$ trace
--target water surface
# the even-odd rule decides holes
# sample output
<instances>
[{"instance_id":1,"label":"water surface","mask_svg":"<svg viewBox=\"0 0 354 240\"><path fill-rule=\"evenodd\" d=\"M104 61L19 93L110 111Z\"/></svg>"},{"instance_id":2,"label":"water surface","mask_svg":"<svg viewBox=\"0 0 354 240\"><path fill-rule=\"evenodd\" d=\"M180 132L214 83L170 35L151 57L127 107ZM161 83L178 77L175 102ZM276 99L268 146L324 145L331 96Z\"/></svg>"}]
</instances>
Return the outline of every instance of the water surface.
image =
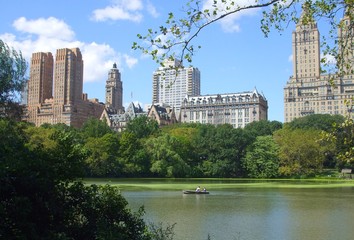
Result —
<instances>
[{"instance_id":1,"label":"water surface","mask_svg":"<svg viewBox=\"0 0 354 240\"><path fill-rule=\"evenodd\" d=\"M243 240L266 239L278 240L291 239L298 240L309 239L353 239L354 233L354 190L353 186L335 187L316 187L311 185L302 187L283 187L275 185L271 187L231 187L226 185L225 188L221 187L213 189L207 188L211 193L207 195L183 195L181 190L158 190L154 189L122 190L122 194L128 201L131 208L136 211L140 205L144 205L146 213L144 218L150 222L176 223L175 230L176 235L174 239L179 240L192 239L199 240L207 240L209 235L211 239L222 240L245 239ZM216 186L214 181L210 186Z\"/></svg>"}]
</instances>

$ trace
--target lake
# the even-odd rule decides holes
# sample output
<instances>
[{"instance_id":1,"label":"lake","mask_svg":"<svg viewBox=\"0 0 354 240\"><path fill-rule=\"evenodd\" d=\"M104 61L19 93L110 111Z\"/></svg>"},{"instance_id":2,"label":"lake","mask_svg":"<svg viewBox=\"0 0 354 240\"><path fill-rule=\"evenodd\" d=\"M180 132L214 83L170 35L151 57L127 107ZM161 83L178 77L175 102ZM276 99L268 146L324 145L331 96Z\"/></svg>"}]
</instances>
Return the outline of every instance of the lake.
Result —
<instances>
[{"instance_id":1,"label":"lake","mask_svg":"<svg viewBox=\"0 0 354 240\"><path fill-rule=\"evenodd\" d=\"M183 195L181 189L172 190L168 187L162 190L157 187L142 188L144 181L133 184L137 189L128 186L129 182L115 183L122 186L122 194L128 201L131 208L136 211L140 205L144 205L146 213L144 217L148 222L175 224L175 240L193 239L198 240L214 239L219 240L239 240L270 239L275 240L294 239L354 239L354 189L352 180L346 184L341 184L337 182L297 182L239 181L221 180L216 182L202 181L201 187L206 186L210 195ZM187 186L191 189L196 187L197 180L187 184L168 180L167 184L175 184L180 187ZM150 182L151 186L157 182ZM163 182L157 183L163 186ZM144 183L149 185L149 181Z\"/></svg>"}]
</instances>

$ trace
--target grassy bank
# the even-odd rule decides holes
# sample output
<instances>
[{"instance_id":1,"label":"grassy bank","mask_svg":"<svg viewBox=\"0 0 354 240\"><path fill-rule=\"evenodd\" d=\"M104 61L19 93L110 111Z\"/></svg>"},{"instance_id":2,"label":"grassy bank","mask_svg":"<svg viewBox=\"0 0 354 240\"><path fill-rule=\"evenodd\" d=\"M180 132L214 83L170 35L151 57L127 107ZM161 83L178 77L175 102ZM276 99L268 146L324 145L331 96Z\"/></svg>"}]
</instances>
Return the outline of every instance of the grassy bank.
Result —
<instances>
[{"instance_id":1,"label":"grassy bank","mask_svg":"<svg viewBox=\"0 0 354 240\"><path fill-rule=\"evenodd\" d=\"M83 179L88 184L96 184L98 185L107 184L118 187L122 190L128 191L133 190L161 190L172 191L190 189L194 189L198 186L205 187L209 190L245 188L331 188L350 187L354 187L354 180L348 179L271 179L267 180L251 179L207 179L165 179L143 178L135 179L131 178L127 179L100 179L94 178L92 179Z\"/></svg>"}]
</instances>

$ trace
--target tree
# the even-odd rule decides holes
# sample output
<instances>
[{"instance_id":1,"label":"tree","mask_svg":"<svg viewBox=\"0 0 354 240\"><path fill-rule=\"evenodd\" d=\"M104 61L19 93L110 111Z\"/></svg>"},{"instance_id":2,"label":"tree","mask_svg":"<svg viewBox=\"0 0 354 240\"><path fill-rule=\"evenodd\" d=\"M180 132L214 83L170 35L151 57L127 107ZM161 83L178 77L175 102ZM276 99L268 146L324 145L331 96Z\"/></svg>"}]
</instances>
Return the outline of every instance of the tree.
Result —
<instances>
[{"instance_id":1,"label":"tree","mask_svg":"<svg viewBox=\"0 0 354 240\"><path fill-rule=\"evenodd\" d=\"M126 126L126 131L130 132L135 134L137 138L143 138L158 132L159 130L158 124L157 121L152 119L147 116L139 116L128 122Z\"/></svg>"},{"instance_id":2,"label":"tree","mask_svg":"<svg viewBox=\"0 0 354 240\"><path fill-rule=\"evenodd\" d=\"M119 136L115 133L108 133L103 136L95 138L91 137L86 140L85 146L85 150L87 150L87 157L85 161L88 171L88 176L103 177L116 177L120 175L122 168L119 164L118 160L119 148Z\"/></svg>"},{"instance_id":3,"label":"tree","mask_svg":"<svg viewBox=\"0 0 354 240\"><path fill-rule=\"evenodd\" d=\"M333 126L336 125L343 123L345 119L344 117L340 115L320 114L312 114L314 115L310 115L299 118L297 118L290 122L285 124L291 129L311 129L320 130L328 132L332 130Z\"/></svg>"},{"instance_id":4,"label":"tree","mask_svg":"<svg viewBox=\"0 0 354 240\"><path fill-rule=\"evenodd\" d=\"M274 131L281 129L283 125L281 122L275 121L261 120L259 121L255 121L250 123L245 126L244 130L247 132L249 132L249 134L255 138L259 136L261 136L272 135Z\"/></svg>"},{"instance_id":5,"label":"tree","mask_svg":"<svg viewBox=\"0 0 354 240\"><path fill-rule=\"evenodd\" d=\"M246 170L248 176L255 178L272 178L278 176L279 162L278 153L279 155L279 146L275 142L272 136L269 135L265 136L258 136L255 141L248 149L245 157L243 160L243 165Z\"/></svg>"},{"instance_id":6,"label":"tree","mask_svg":"<svg viewBox=\"0 0 354 240\"><path fill-rule=\"evenodd\" d=\"M260 29L267 38L272 28L280 32L284 30L291 22L296 23L300 21L305 24L318 20L322 20L329 25L328 32L322 39L322 45L323 57L320 62L327 64L332 64L325 58L331 54L336 60L336 66L333 70L334 74L339 76L353 72L353 60L351 57L351 48L353 40L353 24L346 24L340 21L344 16L348 18L349 22L353 22L354 15L353 10L354 5L351 0L340 1L338 0L307 0L303 1L297 0L288 1L284 0L265 0L248 2L232 0L212 0L208 1L196 0L189 0L183 9L183 16L179 19L175 17L174 13L169 13L165 24L160 26L158 30L148 29L147 34L138 34L137 37L141 43L134 42L132 48L136 50L140 50L145 54L151 55L153 59L159 64L163 66L165 59L176 59L192 62L193 56L201 46L192 44L203 30L211 25L224 19L231 15L237 14L252 9L262 9L263 17L260 24ZM337 36L337 31L338 27L346 37ZM300 4L305 9L300 17Z\"/></svg>"},{"instance_id":7,"label":"tree","mask_svg":"<svg viewBox=\"0 0 354 240\"><path fill-rule=\"evenodd\" d=\"M199 160L199 166L198 166L203 173L205 177L236 177L242 175L241 159L243 158L246 151L246 147L251 143L251 139L243 129L234 129L231 125L226 124L217 126L209 125L200 125L198 134L193 139L193 144L198 155L197 156Z\"/></svg>"},{"instance_id":8,"label":"tree","mask_svg":"<svg viewBox=\"0 0 354 240\"><path fill-rule=\"evenodd\" d=\"M101 137L108 133L112 133L113 132L107 124L107 123L98 119L94 118L89 118L83 125L81 129L81 131L84 137L86 138L90 137L94 137L96 138Z\"/></svg>"},{"instance_id":9,"label":"tree","mask_svg":"<svg viewBox=\"0 0 354 240\"><path fill-rule=\"evenodd\" d=\"M128 203L120 193L117 187L107 186L86 185L78 179L84 158L84 153L80 144L69 131L52 128L37 128L27 124L13 122L0 118L0 239L7 239L127 239L148 240L155 239L156 233L166 234L166 238L174 233L156 228L150 228L141 217L144 212L142 208L137 212L132 212L128 207Z\"/></svg>"},{"instance_id":10,"label":"tree","mask_svg":"<svg viewBox=\"0 0 354 240\"><path fill-rule=\"evenodd\" d=\"M351 119L347 119L342 123L338 124L334 124L332 131L327 132L323 132L322 139L334 144L335 144L335 154L338 160L337 167L342 168L346 167L353 168L354 166L354 121Z\"/></svg>"},{"instance_id":11,"label":"tree","mask_svg":"<svg viewBox=\"0 0 354 240\"><path fill-rule=\"evenodd\" d=\"M120 147L118 158L119 163L122 168L122 175L132 177L142 176L146 175L149 171L150 162L143 143L145 139L138 139L134 133L128 131L124 131L121 136L119 141Z\"/></svg>"},{"instance_id":12,"label":"tree","mask_svg":"<svg viewBox=\"0 0 354 240\"><path fill-rule=\"evenodd\" d=\"M163 177L184 177L189 176L190 171L190 167L178 153L178 149L180 149L180 143L177 138L174 137L167 134L162 134L161 136L154 138L150 138L145 142L145 146L150 155L151 162L151 166L150 171L158 176Z\"/></svg>"},{"instance_id":13,"label":"tree","mask_svg":"<svg viewBox=\"0 0 354 240\"><path fill-rule=\"evenodd\" d=\"M0 39L0 117L20 118L22 111L21 107L19 105L19 101L18 99L22 90L26 80L25 75L27 68L27 64L21 53L11 48L5 43Z\"/></svg>"},{"instance_id":14,"label":"tree","mask_svg":"<svg viewBox=\"0 0 354 240\"><path fill-rule=\"evenodd\" d=\"M279 174L283 176L310 176L321 171L323 167L323 163L325 159L325 154L329 147L319 141L321 137L321 131L317 130L306 130L298 129L292 130L288 128L284 128L279 130L274 133L274 137L275 141L279 146Z\"/></svg>"}]
</instances>

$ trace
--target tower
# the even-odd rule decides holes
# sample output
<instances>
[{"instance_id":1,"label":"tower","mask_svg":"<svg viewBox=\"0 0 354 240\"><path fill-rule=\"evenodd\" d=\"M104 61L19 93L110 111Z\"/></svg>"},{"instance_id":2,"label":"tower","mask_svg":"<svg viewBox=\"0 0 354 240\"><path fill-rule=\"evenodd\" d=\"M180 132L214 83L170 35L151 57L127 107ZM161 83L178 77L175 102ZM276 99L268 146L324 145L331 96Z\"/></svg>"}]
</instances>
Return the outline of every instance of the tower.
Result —
<instances>
[{"instance_id":1,"label":"tower","mask_svg":"<svg viewBox=\"0 0 354 240\"><path fill-rule=\"evenodd\" d=\"M30 79L28 83L28 105L34 105L44 103L45 100L52 98L53 71L53 55L49 52L47 53L39 52L32 54L30 72Z\"/></svg>"},{"instance_id":2,"label":"tower","mask_svg":"<svg viewBox=\"0 0 354 240\"><path fill-rule=\"evenodd\" d=\"M198 68L188 67L183 67L180 61L176 60L172 61L166 60L163 67L158 68L153 74L153 103L164 103L174 108L176 112L176 116L179 116L181 106L183 100L186 95L193 96L200 95L200 72Z\"/></svg>"},{"instance_id":3,"label":"tower","mask_svg":"<svg viewBox=\"0 0 354 240\"><path fill-rule=\"evenodd\" d=\"M300 20L296 26L296 30L292 34L292 42L293 62L293 66L294 80L297 82L304 78L311 78L318 79L320 76L320 35L317 27L317 23L309 15L306 7L303 7L303 11Z\"/></svg>"},{"instance_id":4,"label":"tower","mask_svg":"<svg viewBox=\"0 0 354 240\"><path fill-rule=\"evenodd\" d=\"M54 100L55 104L65 104L63 105L72 104L78 104L82 100L83 88L83 62L81 53L79 48L75 48L71 49L63 48L65 49L57 49L56 54L54 84Z\"/></svg>"},{"instance_id":5,"label":"tower","mask_svg":"<svg viewBox=\"0 0 354 240\"><path fill-rule=\"evenodd\" d=\"M52 99L53 72L53 57L51 53L38 52L32 54L30 70L30 77L28 83L27 108L25 119L28 119L33 122L37 125L40 125L40 120L38 116L39 110L42 104L44 104L46 100Z\"/></svg>"},{"instance_id":6,"label":"tower","mask_svg":"<svg viewBox=\"0 0 354 240\"><path fill-rule=\"evenodd\" d=\"M346 45L341 44L347 42L348 33L347 28L350 23L346 16L342 19L342 23L338 29L339 45L339 59L336 61L343 59L345 64L340 66L344 71L333 74L321 74L320 51L320 35L317 28L317 24L307 10L305 5L300 19L292 36L293 62L293 76L290 77L284 88L284 122L290 122L296 118L314 114L335 114L346 115L353 110L346 105L346 101L354 96L354 83L352 80L354 76L350 70L353 66L352 44Z\"/></svg>"},{"instance_id":7,"label":"tower","mask_svg":"<svg viewBox=\"0 0 354 240\"><path fill-rule=\"evenodd\" d=\"M113 68L109 71L108 76L108 78L106 82L106 99L105 103L106 107L111 109L116 113L121 112L123 109L122 99L123 91L122 83L121 79L121 75L117 67L116 63L113 63Z\"/></svg>"}]
</instances>

